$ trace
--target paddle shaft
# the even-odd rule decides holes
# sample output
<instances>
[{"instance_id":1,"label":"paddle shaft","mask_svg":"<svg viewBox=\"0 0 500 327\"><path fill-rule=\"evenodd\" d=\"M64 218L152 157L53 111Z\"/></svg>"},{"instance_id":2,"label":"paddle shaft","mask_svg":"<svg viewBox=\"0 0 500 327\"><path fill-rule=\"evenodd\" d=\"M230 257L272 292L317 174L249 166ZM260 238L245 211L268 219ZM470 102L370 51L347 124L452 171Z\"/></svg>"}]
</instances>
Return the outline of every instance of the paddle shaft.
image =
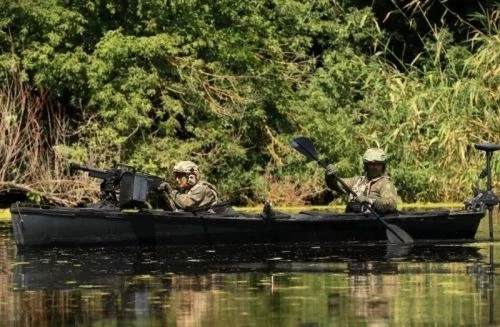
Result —
<instances>
[{"instance_id":1,"label":"paddle shaft","mask_svg":"<svg viewBox=\"0 0 500 327\"><path fill-rule=\"evenodd\" d=\"M370 212L381 222L385 225L385 227L403 243L407 243L408 241L412 242L413 241L409 235L400 229L399 233L404 233L405 237L401 236L395 230L392 225L386 222L375 210L369 203L366 207L367 207ZM324 168L326 169L327 167L326 163L320 160L315 154L310 151L305 147L297 143L301 148L302 150L306 152L309 157L314 160ZM358 196L340 177L334 174L335 179L340 183L342 187L352 195L355 197Z\"/></svg>"}]
</instances>

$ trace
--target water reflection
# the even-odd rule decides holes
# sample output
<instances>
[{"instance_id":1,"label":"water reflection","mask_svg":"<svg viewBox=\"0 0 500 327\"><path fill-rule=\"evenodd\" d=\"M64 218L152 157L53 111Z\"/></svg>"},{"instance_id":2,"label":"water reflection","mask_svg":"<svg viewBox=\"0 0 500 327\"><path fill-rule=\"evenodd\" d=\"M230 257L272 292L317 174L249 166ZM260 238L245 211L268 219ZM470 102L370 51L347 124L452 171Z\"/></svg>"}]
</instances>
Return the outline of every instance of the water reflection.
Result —
<instances>
[{"instance_id":1,"label":"water reflection","mask_svg":"<svg viewBox=\"0 0 500 327\"><path fill-rule=\"evenodd\" d=\"M492 325L500 320L493 306L500 300L494 290L499 288L498 243L482 242L463 244L422 244L410 246L389 246L384 243L360 244L257 245L244 246L138 247L58 248L18 252L15 248L10 229L0 229L0 282L0 314L6 325L103 325L192 326L265 326L420 325Z\"/></svg>"},{"instance_id":2,"label":"water reflection","mask_svg":"<svg viewBox=\"0 0 500 327\"><path fill-rule=\"evenodd\" d=\"M279 272L322 272L345 273L357 275L369 273L388 274L404 272L402 262L432 262L436 263L459 262L479 262L483 257L478 246L439 245L400 246L381 244L354 244L336 245L261 245L231 246L133 247L65 248L59 249L22 251L16 255L13 280L15 289L45 288L49 289L60 288L103 286L115 287L122 278L129 276L152 276L166 274L193 274L216 273L256 272L274 273Z\"/></svg>"}]
</instances>

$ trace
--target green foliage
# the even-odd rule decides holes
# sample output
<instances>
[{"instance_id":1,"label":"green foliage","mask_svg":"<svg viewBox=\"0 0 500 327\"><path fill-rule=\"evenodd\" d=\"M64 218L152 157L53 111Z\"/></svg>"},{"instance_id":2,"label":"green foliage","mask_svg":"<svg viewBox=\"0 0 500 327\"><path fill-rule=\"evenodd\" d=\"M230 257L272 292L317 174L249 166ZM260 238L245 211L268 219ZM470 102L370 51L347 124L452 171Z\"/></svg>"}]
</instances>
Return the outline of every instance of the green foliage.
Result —
<instances>
[{"instance_id":1,"label":"green foliage","mask_svg":"<svg viewBox=\"0 0 500 327\"><path fill-rule=\"evenodd\" d=\"M27 198L30 203L40 204L42 199L40 195L28 192L27 194Z\"/></svg>"},{"instance_id":2,"label":"green foliage","mask_svg":"<svg viewBox=\"0 0 500 327\"><path fill-rule=\"evenodd\" d=\"M307 135L314 140L322 157L336 164L344 176L360 173L359 155L369 146L382 146L392 155L390 171L404 201L460 200L468 194L473 176L472 171L482 165L483 158L470 146L477 141L500 142L498 106L498 11L473 16L473 21L485 23L466 39L458 40L447 25L430 27L430 33L418 34L421 44L407 44L408 48L423 50L409 61L399 60L396 67L387 58L395 57L389 46L398 31L384 31L369 2L294 1L288 0L234 2L225 0L215 2L142 0L124 1L56 1L27 0L16 3L7 1L0 3L0 72L2 79L16 71L38 90L48 93L74 121L74 135L57 148L69 161L83 161L93 166L108 166L114 161L128 163L150 173L167 175L176 161L189 159L200 163L203 176L217 184L224 197L238 203L260 201L273 195L269 193L275 183L288 183L291 198L323 187L322 170L291 150L288 144L293 135ZM468 24L467 17L461 17L461 31Z\"/></svg>"}]
</instances>

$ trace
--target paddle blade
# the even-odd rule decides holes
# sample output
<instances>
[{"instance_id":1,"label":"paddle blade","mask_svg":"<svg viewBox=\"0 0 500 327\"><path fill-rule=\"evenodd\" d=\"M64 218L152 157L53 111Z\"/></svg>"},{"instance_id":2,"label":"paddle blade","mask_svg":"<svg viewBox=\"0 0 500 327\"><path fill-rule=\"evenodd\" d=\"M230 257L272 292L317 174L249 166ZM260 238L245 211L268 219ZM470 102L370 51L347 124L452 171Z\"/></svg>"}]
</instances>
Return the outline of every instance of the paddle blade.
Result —
<instances>
[{"instance_id":1,"label":"paddle blade","mask_svg":"<svg viewBox=\"0 0 500 327\"><path fill-rule=\"evenodd\" d=\"M406 244L413 243L414 241L409 234L404 231L404 230L397 226L392 224L386 224L386 235L389 242L389 243L400 244Z\"/></svg>"},{"instance_id":2,"label":"paddle blade","mask_svg":"<svg viewBox=\"0 0 500 327\"><path fill-rule=\"evenodd\" d=\"M312 160L318 161L314 144L312 142L309 138L300 136L302 137L297 137L293 139L290 143L291 146L299 152L303 154L305 156Z\"/></svg>"}]
</instances>

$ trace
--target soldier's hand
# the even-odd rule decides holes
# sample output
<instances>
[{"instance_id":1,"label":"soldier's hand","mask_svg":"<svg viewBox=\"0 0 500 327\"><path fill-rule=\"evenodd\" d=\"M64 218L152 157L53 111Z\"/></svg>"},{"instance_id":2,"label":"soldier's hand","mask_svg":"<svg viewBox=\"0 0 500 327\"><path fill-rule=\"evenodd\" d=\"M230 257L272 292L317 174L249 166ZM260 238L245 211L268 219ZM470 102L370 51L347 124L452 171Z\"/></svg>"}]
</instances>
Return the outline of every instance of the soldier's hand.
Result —
<instances>
[{"instance_id":1,"label":"soldier's hand","mask_svg":"<svg viewBox=\"0 0 500 327\"><path fill-rule=\"evenodd\" d=\"M363 204L372 204L374 201L367 196L362 195L358 195L355 199L356 202Z\"/></svg>"},{"instance_id":2,"label":"soldier's hand","mask_svg":"<svg viewBox=\"0 0 500 327\"><path fill-rule=\"evenodd\" d=\"M159 185L158 190L159 191L164 191L170 193L172 190L172 188L169 183L165 181L166 182L163 182Z\"/></svg>"},{"instance_id":3,"label":"soldier's hand","mask_svg":"<svg viewBox=\"0 0 500 327\"><path fill-rule=\"evenodd\" d=\"M337 174L337 170L333 164L328 164L326 168L325 174L328 176L332 175L336 175Z\"/></svg>"}]
</instances>

